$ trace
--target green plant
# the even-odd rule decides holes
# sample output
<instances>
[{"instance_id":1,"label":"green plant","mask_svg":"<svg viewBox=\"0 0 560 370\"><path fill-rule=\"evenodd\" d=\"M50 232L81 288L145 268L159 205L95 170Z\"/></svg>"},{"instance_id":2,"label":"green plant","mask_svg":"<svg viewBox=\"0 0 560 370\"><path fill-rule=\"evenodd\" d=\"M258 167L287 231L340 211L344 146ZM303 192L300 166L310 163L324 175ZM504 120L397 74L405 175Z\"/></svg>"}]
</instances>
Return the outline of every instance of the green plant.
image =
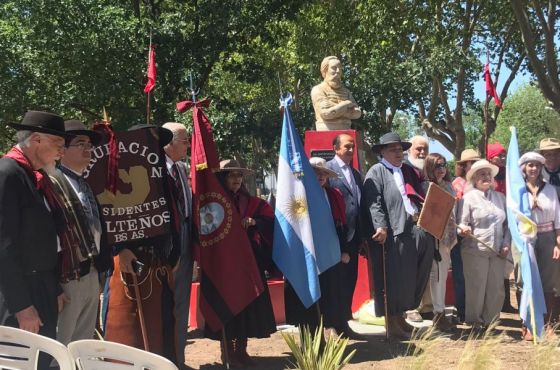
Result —
<instances>
[{"instance_id":1,"label":"green plant","mask_svg":"<svg viewBox=\"0 0 560 370\"><path fill-rule=\"evenodd\" d=\"M357 350L352 351L345 357L343 356L349 339L343 339L342 336L328 335L323 343L323 326L322 321L313 335L308 327L304 327L300 332L300 343L298 344L293 334L286 333L282 332L281 334L288 345L294 357L295 363L292 363L293 369L304 370L338 370L343 368L352 358Z\"/></svg>"}]
</instances>

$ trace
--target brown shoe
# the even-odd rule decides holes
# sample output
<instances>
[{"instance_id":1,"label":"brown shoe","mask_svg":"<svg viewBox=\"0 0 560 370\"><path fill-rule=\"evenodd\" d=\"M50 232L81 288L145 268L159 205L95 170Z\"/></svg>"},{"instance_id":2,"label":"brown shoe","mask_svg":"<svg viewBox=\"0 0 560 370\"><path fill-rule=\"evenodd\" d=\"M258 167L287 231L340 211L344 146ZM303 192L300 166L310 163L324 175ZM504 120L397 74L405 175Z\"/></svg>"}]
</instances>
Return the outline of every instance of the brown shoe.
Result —
<instances>
[{"instance_id":1,"label":"brown shoe","mask_svg":"<svg viewBox=\"0 0 560 370\"><path fill-rule=\"evenodd\" d=\"M398 315L397 317L398 319L398 323L400 327L403 331L407 333L411 333L414 331L415 327L409 324L406 320L402 315Z\"/></svg>"},{"instance_id":2,"label":"brown shoe","mask_svg":"<svg viewBox=\"0 0 560 370\"><path fill-rule=\"evenodd\" d=\"M387 319L387 329L389 337L392 337L401 340L401 339L405 340L409 340L410 338L410 334L404 331L401 327L399 320L400 315L395 315L397 316L388 316Z\"/></svg>"},{"instance_id":3,"label":"brown shoe","mask_svg":"<svg viewBox=\"0 0 560 370\"><path fill-rule=\"evenodd\" d=\"M452 323L448 321L444 313L436 313L434 316L433 321L433 325L436 330L443 332L451 332L455 330L457 328Z\"/></svg>"},{"instance_id":4,"label":"brown shoe","mask_svg":"<svg viewBox=\"0 0 560 370\"><path fill-rule=\"evenodd\" d=\"M522 325L521 332L521 336L522 340L529 341L533 341L533 336L531 332L526 326Z\"/></svg>"}]
</instances>

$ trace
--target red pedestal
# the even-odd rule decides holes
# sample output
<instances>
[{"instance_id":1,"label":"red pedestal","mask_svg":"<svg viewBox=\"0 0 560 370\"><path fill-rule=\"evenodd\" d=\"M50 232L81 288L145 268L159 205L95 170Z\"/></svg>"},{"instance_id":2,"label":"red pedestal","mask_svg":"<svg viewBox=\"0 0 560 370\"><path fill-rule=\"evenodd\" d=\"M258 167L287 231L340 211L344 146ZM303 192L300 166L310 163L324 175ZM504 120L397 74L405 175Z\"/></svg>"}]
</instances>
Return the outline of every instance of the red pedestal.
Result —
<instances>
[{"instance_id":1,"label":"red pedestal","mask_svg":"<svg viewBox=\"0 0 560 370\"><path fill-rule=\"evenodd\" d=\"M335 153L333 149L333 140L340 134L348 134L354 138L355 145L354 156L352 162L352 166L359 171L363 173L361 166L365 165L364 154L363 148L360 147L362 142L360 133L355 130L335 130L333 131L305 131L305 137L304 150L308 157L321 157L328 161L334 157Z\"/></svg>"}]
</instances>

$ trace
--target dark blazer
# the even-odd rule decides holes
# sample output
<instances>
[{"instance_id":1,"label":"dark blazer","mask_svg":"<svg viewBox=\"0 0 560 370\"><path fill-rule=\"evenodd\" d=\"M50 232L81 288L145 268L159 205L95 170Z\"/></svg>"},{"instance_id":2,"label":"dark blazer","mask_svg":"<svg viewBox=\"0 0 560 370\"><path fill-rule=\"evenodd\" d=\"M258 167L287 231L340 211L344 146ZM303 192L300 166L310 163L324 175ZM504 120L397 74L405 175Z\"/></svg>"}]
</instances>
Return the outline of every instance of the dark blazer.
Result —
<instances>
[{"instance_id":1,"label":"dark blazer","mask_svg":"<svg viewBox=\"0 0 560 370\"><path fill-rule=\"evenodd\" d=\"M373 235L376 229L382 227L386 228L394 235L398 235L411 230L413 225L409 217L406 212L403 200L401 194L396 185L392 171L379 162L369 169L365 179L363 197L363 207L370 216L366 223L366 233Z\"/></svg>"},{"instance_id":2,"label":"dark blazer","mask_svg":"<svg viewBox=\"0 0 560 370\"><path fill-rule=\"evenodd\" d=\"M342 194L344 199L346 209L347 235L354 235L352 239L354 241L360 242L363 237L362 233L363 229L361 225L360 199L358 199L358 195L353 193L351 186L346 179L341 168L335 158L327 162L327 167L337 173L338 177L329 179L329 185L334 188L338 189ZM351 167L352 173L355 182L360 191L360 194L363 194L363 182L361 174L358 171Z\"/></svg>"},{"instance_id":3,"label":"dark blazer","mask_svg":"<svg viewBox=\"0 0 560 370\"><path fill-rule=\"evenodd\" d=\"M46 206L43 196L36 190L34 182L22 167L10 158L0 158L0 292L10 313L14 314L32 305L36 307L43 306L45 302L36 301L45 298L49 301L53 296L45 297L46 293L40 297L30 292L33 288L30 281L32 276L37 276L47 284L55 284L57 294L62 292L56 276L57 260L57 236L54 219Z\"/></svg>"},{"instance_id":4,"label":"dark blazer","mask_svg":"<svg viewBox=\"0 0 560 370\"><path fill-rule=\"evenodd\" d=\"M77 221L77 227L80 229L82 237L79 239L83 242L93 243L93 236L91 232L87 221L88 219L83 208L81 201L68 180L62 172L58 168L52 176L61 184L61 189L67 196L71 203L69 211L75 213ZM104 222L100 219L101 229L101 238L98 255L94 256L93 260L96 270L101 273L105 272L113 268L113 264L112 251L107 242L106 233L106 227ZM96 200L96 204L99 214L101 214L101 209Z\"/></svg>"}]
</instances>

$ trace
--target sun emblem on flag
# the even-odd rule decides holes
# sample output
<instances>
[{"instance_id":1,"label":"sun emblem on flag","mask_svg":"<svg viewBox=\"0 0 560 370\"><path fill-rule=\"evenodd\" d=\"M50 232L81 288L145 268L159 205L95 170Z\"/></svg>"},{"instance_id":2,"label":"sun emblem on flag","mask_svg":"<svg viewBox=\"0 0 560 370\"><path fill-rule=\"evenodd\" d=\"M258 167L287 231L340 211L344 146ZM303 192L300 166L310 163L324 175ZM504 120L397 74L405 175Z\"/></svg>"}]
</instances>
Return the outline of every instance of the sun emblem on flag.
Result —
<instances>
[{"instance_id":1,"label":"sun emblem on flag","mask_svg":"<svg viewBox=\"0 0 560 370\"><path fill-rule=\"evenodd\" d=\"M200 222L201 226L200 231L202 235L207 235L219 228L224 219L224 209L221 204L215 202L211 202L201 207L200 212Z\"/></svg>"},{"instance_id":2,"label":"sun emblem on flag","mask_svg":"<svg viewBox=\"0 0 560 370\"><path fill-rule=\"evenodd\" d=\"M288 216L292 219L301 219L308 216L308 209L306 199L302 197L294 197L289 200L289 203L287 209Z\"/></svg>"}]
</instances>

